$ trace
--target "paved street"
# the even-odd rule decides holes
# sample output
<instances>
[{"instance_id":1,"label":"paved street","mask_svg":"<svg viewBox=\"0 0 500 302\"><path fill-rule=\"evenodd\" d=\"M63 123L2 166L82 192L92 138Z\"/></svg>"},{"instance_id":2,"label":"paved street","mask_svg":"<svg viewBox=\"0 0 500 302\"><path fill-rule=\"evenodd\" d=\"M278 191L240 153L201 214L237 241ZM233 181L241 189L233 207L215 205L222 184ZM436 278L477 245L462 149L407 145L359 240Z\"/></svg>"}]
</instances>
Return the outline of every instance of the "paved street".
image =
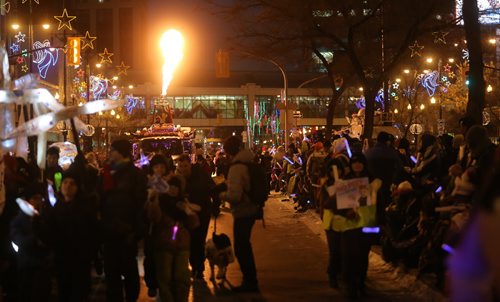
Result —
<instances>
[{"instance_id":1,"label":"paved street","mask_svg":"<svg viewBox=\"0 0 500 302\"><path fill-rule=\"evenodd\" d=\"M315 213L311 212L295 214L291 202L282 202L280 197L275 195L266 203L266 224L265 229L259 220L255 226L252 240L256 257L258 276L261 288L261 294L233 294L226 289L215 290L214 285L210 283L194 283L192 288L190 301L270 301L347 301L343 293L329 288L326 272L327 258L327 251L326 240L322 231L319 219ZM396 269L384 263L377 254L371 253L370 258L370 266L367 284L368 290L368 296L362 301L439 301L444 300L441 296L430 290L413 276L401 273ZM223 212L218 220L218 232L224 232L232 237L232 218L229 212ZM237 262L229 266L227 277L230 283L237 286L242 281ZM95 293L93 300L101 300L103 296L104 286L100 281L99 286ZM143 283L140 301L156 301L146 296L146 288ZM208 280L208 265L205 274ZM213 229L211 225L210 236Z\"/></svg>"}]
</instances>

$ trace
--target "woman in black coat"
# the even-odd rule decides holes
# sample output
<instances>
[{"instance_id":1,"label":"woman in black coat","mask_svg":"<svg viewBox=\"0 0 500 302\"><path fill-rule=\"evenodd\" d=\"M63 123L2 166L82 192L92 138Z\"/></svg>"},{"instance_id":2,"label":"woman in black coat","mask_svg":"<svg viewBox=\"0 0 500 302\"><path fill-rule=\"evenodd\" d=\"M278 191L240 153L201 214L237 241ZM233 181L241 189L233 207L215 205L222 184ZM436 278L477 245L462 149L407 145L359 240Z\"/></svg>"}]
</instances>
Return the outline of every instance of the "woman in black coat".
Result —
<instances>
[{"instance_id":1,"label":"woman in black coat","mask_svg":"<svg viewBox=\"0 0 500 302\"><path fill-rule=\"evenodd\" d=\"M94 255L97 244L97 210L94 202L87 198L83 191L79 176L74 170L64 173L61 185L61 191L56 203L50 213L48 222L55 256L55 265L57 276L59 301L88 301L91 284L91 261Z\"/></svg>"}]
</instances>

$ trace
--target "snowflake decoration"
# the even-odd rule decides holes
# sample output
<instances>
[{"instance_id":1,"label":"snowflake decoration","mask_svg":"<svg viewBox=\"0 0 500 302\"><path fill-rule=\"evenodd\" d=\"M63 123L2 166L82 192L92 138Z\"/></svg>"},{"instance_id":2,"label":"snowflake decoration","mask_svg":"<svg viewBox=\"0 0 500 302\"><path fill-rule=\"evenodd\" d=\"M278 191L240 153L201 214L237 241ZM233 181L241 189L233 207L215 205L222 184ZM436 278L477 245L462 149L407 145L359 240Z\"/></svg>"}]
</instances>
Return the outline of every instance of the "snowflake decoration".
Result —
<instances>
[{"instance_id":1,"label":"snowflake decoration","mask_svg":"<svg viewBox=\"0 0 500 302\"><path fill-rule=\"evenodd\" d=\"M451 72L451 68L452 66L448 64L447 63L444 67L443 65L443 70L445 73L449 73Z\"/></svg>"},{"instance_id":2,"label":"snowflake decoration","mask_svg":"<svg viewBox=\"0 0 500 302\"><path fill-rule=\"evenodd\" d=\"M397 83L393 83L392 85L393 89L398 89L399 87L399 83L395 82Z\"/></svg>"},{"instance_id":3,"label":"snowflake decoration","mask_svg":"<svg viewBox=\"0 0 500 302\"><path fill-rule=\"evenodd\" d=\"M394 96L394 100L399 100L399 98L396 94L396 96Z\"/></svg>"},{"instance_id":4,"label":"snowflake decoration","mask_svg":"<svg viewBox=\"0 0 500 302\"><path fill-rule=\"evenodd\" d=\"M443 82L447 82L448 81L448 77L446 76L442 76L441 81Z\"/></svg>"},{"instance_id":5,"label":"snowflake decoration","mask_svg":"<svg viewBox=\"0 0 500 302\"><path fill-rule=\"evenodd\" d=\"M16 61L19 65L20 64L24 63L24 58L22 56L18 56L16 59Z\"/></svg>"},{"instance_id":6,"label":"snowflake decoration","mask_svg":"<svg viewBox=\"0 0 500 302\"><path fill-rule=\"evenodd\" d=\"M443 84L447 87L449 87L451 84L451 82L449 81L447 81Z\"/></svg>"},{"instance_id":7,"label":"snowflake decoration","mask_svg":"<svg viewBox=\"0 0 500 302\"><path fill-rule=\"evenodd\" d=\"M20 32L14 36L16 39L16 43L25 42L26 34L24 34L21 32Z\"/></svg>"},{"instance_id":8,"label":"snowflake decoration","mask_svg":"<svg viewBox=\"0 0 500 302\"><path fill-rule=\"evenodd\" d=\"M403 89L403 95L408 98L411 98L412 94L413 96L414 90L415 89L413 89L409 86L405 89Z\"/></svg>"},{"instance_id":9,"label":"snowflake decoration","mask_svg":"<svg viewBox=\"0 0 500 302\"><path fill-rule=\"evenodd\" d=\"M462 58L466 61L468 62L469 60L469 51L466 49L462 49Z\"/></svg>"}]
</instances>

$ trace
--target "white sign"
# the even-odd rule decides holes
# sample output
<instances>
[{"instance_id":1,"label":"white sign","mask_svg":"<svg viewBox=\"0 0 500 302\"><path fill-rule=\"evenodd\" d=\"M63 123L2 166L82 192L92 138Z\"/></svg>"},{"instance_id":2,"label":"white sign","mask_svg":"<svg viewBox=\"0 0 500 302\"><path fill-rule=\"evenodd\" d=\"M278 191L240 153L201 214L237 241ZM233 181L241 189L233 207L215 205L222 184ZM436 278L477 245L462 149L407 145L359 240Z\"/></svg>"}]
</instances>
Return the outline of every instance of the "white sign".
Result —
<instances>
[{"instance_id":1,"label":"white sign","mask_svg":"<svg viewBox=\"0 0 500 302\"><path fill-rule=\"evenodd\" d=\"M343 209L356 208L364 206L372 205L370 194L369 185L369 181L367 177L362 178L357 178L337 181L335 185L335 189L337 198L337 209Z\"/></svg>"}]
</instances>

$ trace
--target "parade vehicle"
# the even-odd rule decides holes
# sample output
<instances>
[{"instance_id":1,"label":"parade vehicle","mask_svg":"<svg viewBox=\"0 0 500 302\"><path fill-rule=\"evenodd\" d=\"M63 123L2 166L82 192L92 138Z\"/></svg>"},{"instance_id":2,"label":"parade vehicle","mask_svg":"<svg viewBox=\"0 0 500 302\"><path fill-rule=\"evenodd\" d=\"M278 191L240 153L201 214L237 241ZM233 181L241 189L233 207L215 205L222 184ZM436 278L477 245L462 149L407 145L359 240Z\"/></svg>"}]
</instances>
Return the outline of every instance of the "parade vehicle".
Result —
<instances>
[{"instance_id":1,"label":"parade vehicle","mask_svg":"<svg viewBox=\"0 0 500 302\"><path fill-rule=\"evenodd\" d=\"M138 165L142 166L147 164L154 155L159 153L171 155L174 160L182 154L190 154L192 150L193 139L195 131L188 127L182 127L178 125L162 123L156 123L151 126L135 132L133 142L133 153L134 159Z\"/></svg>"}]
</instances>

